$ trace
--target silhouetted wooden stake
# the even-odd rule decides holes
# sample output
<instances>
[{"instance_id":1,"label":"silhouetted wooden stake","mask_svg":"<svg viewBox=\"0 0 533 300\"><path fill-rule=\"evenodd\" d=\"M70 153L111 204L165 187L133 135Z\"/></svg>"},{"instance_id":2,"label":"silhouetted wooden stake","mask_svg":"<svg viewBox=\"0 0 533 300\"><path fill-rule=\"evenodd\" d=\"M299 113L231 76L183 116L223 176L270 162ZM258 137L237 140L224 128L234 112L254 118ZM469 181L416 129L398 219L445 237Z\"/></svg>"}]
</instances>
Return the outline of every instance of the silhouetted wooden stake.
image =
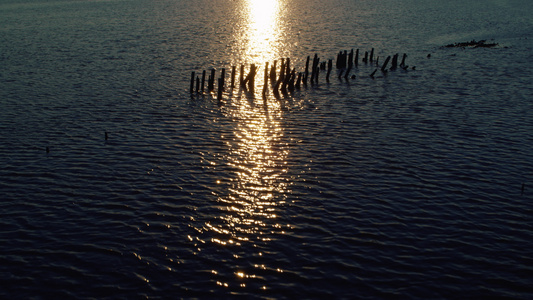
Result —
<instances>
[{"instance_id":1,"label":"silhouetted wooden stake","mask_svg":"<svg viewBox=\"0 0 533 300\"><path fill-rule=\"evenodd\" d=\"M195 91L197 95L199 93L200 85L200 79L197 75L196 80L196 89Z\"/></svg>"},{"instance_id":2,"label":"silhouetted wooden stake","mask_svg":"<svg viewBox=\"0 0 533 300\"><path fill-rule=\"evenodd\" d=\"M371 49L370 58L370 62L373 62L374 50L374 48Z\"/></svg>"},{"instance_id":3,"label":"silhouetted wooden stake","mask_svg":"<svg viewBox=\"0 0 533 300\"><path fill-rule=\"evenodd\" d=\"M319 74L320 68L319 70L320 59L318 58L318 54L315 54L313 61L312 74L311 79L311 83L316 82L314 83L318 83Z\"/></svg>"},{"instance_id":4,"label":"silhouetted wooden stake","mask_svg":"<svg viewBox=\"0 0 533 300\"><path fill-rule=\"evenodd\" d=\"M382 73L383 72L386 72L386 70L389 60L390 62L391 57L389 56L388 56L385 61L381 68Z\"/></svg>"},{"instance_id":5,"label":"silhouetted wooden stake","mask_svg":"<svg viewBox=\"0 0 533 300\"><path fill-rule=\"evenodd\" d=\"M296 89L299 89L300 87L302 77L302 73L300 72L299 71L297 78L295 86Z\"/></svg>"},{"instance_id":6,"label":"silhouetted wooden stake","mask_svg":"<svg viewBox=\"0 0 533 300\"><path fill-rule=\"evenodd\" d=\"M270 71L270 81L272 86L274 86L276 83L277 79L276 70L277 60L274 60L273 64Z\"/></svg>"},{"instance_id":7,"label":"silhouetted wooden stake","mask_svg":"<svg viewBox=\"0 0 533 300\"><path fill-rule=\"evenodd\" d=\"M363 62L366 64L368 61L368 51L365 51L365 56L364 54Z\"/></svg>"},{"instance_id":8,"label":"silhouetted wooden stake","mask_svg":"<svg viewBox=\"0 0 533 300\"><path fill-rule=\"evenodd\" d=\"M221 73L221 77L220 77L222 80L222 91L224 91L225 87L225 68L222 68Z\"/></svg>"},{"instance_id":9,"label":"silhouetted wooden stake","mask_svg":"<svg viewBox=\"0 0 533 300\"><path fill-rule=\"evenodd\" d=\"M210 79L211 77L210 84L208 86L208 90L211 91L215 90L214 89L215 74L216 70L214 68L211 70L211 74Z\"/></svg>"},{"instance_id":10,"label":"silhouetted wooden stake","mask_svg":"<svg viewBox=\"0 0 533 300\"><path fill-rule=\"evenodd\" d=\"M206 72L204 69L202 73L201 89L201 93L204 93L204 86L205 82Z\"/></svg>"},{"instance_id":11,"label":"silhouetted wooden stake","mask_svg":"<svg viewBox=\"0 0 533 300\"><path fill-rule=\"evenodd\" d=\"M278 80L278 86L280 86L283 82L285 78L286 68L286 66L284 58L282 58L281 61L280 72Z\"/></svg>"},{"instance_id":12,"label":"silhouetted wooden stake","mask_svg":"<svg viewBox=\"0 0 533 300\"><path fill-rule=\"evenodd\" d=\"M46 150L46 153L49 153L50 151L49 147L47 145L45 150ZM107 140L107 135L106 135L106 140ZM107 134L107 133L106 133Z\"/></svg>"},{"instance_id":13,"label":"silhouetted wooden stake","mask_svg":"<svg viewBox=\"0 0 533 300\"><path fill-rule=\"evenodd\" d=\"M349 73L351 72L352 66L349 66L347 70L346 71L344 76L346 80L349 78Z\"/></svg>"},{"instance_id":14,"label":"silhouetted wooden stake","mask_svg":"<svg viewBox=\"0 0 533 300\"><path fill-rule=\"evenodd\" d=\"M329 78L332 68L332 59L329 59L328 62L328 67L326 75L326 81L329 82Z\"/></svg>"},{"instance_id":15,"label":"silhouetted wooden stake","mask_svg":"<svg viewBox=\"0 0 533 300\"><path fill-rule=\"evenodd\" d=\"M193 94L194 88L195 73L194 70L191 74L190 85L190 94Z\"/></svg>"},{"instance_id":16,"label":"silhouetted wooden stake","mask_svg":"<svg viewBox=\"0 0 533 300\"><path fill-rule=\"evenodd\" d=\"M375 69L369 76L373 79L374 79L374 76L378 69Z\"/></svg>"},{"instance_id":17,"label":"silhouetted wooden stake","mask_svg":"<svg viewBox=\"0 0 533 300\"><path fill-rule=\"evenodd\" d=\"M257 69L254 63L251 66L250 72L243 81L242 87L246 87L246 84L248 84L248 90L252 92L254 91L255 81L255 77Z\"/></svg>"},{"instance_id":18,"label":"silhouetted wooden stake","mask_svg":"<svg viewBox=\"0 0 533 300\"><path fill-rule=\"evenodd\" d=\"M400 62L400 67L403 67L401 68L405 67L405 61L407 56L408 55L404 53L402 59L401 64Z\"/></svg>"},{"instance_id":19,"label":"silhouetted wooden stake","mask_svg":"<svg viewBox=\"0 0 533 300\"><path fill-rule=\"evenodd\" d=\"M269 62L267 62L265 63L264 78L264 84L262 94L264 98L265 96L267 91L268 83L268 78L269 80L268 74L269 66Z\"/></svg>"},{"instance_id":20,"label":"silhouetted wooden stake","mask_svg":"<svg viewBox=\"0 0 533 300\"><path fill-rule=\"evenodd\" d=\"M354 58L354 63L356 67L358 66L359 56L359 49L356 49L355 60Z\"/></svg>"},{"instance_id":21,"label":"silhouetted wooden stake","mask_svg":"<svg viewBox=\"0 0 533 300\"><path fill-rule=\"evenodd\" d=\"M108 140L108 133L109 132L105 131L105 140Z\"/></svg>"},{"instance_id":22,"label":"silhouetted wooden stake","mask_svg":"<svg viewBox=\"0 0 533 300\"><path fill-rule=\"evenodd\" d=\"M350 53L349 54L347 62L348 60L348 69L350 69L354 66L353 65L354 52L352 48Z\"/></svg>"},{"instance_id":23,"label":"silhouetted wooden stake","mask_svg":"<svg viewBox=\"0 0 533 300\"><path fill-rule=\"evenodd\" d=\"M239 85L242 87L244 87L244 66L242 63L240 67L239 81Z\"/></svg>"},{"instance_id":24,"label":"silhouetted wooden stake","mask_svg":"<svg viewBox=\"0 0 533 300\"><path fill-rule=\"evenodd\" d=\"M296 71L297 70L293 69L290 74L287 86L288 86L288 90L291 92L293 92L295 88L296 72Z\"/></svg>"},{"instance_id":25,"label":"silhouetted wooden stake","mask_svg":"<svg viewBox=\"0 0 533 300\"><path fill-rule=\"evenodd\" d=\"M306 63L305 71L305 75L303 79L303 82L306 87L307 83L307 82L309 74L309 66L310 56L307 56Z\"/></svg>"},{"instance_id":26,"label":"silhouetted wooden stake","mask_svg":"<svg viewBox=\"0 0 533 300\"><path fill-rule=\"evenodd\" d=\"M291 71L291 62L290 58L286 58L285 65L286 72L285 77L285 78L290 77Z\"/></svg>"},{"instance_id":27,"label":"silhouetted wooden stake","mask_svg":"<svg viewBox=\"0 0 533 300\"><path fill-rule=\"evenodd\" d=\"M395 54L393 57L392 62L392 64L390 69L392 70L396 70L398 65L398 58L399 54Z\"/></svg>"},{"instance_id":28,"label":"silhouetted wooden stake","mask_svg":"<svg viewBox=\"0 0 533 300\"><path fill-rule=\"evenodd\" d=\"M232 66L231 84L230 88L231 87L232 90L235 86L235 80L236 66Z\"/></svg>"},{"instance_id":29,"label":"silhouetted wooden stake","mask_svg":"<svg viewBox=\"0 0 533 300\"><path fill-rule=\"evenodd\" d=\"M222 100L222 96L223 90L224 80L223 78L219 78L218 81L218 87L217 100L220 101Z\"/></svg>"}]
</instances>

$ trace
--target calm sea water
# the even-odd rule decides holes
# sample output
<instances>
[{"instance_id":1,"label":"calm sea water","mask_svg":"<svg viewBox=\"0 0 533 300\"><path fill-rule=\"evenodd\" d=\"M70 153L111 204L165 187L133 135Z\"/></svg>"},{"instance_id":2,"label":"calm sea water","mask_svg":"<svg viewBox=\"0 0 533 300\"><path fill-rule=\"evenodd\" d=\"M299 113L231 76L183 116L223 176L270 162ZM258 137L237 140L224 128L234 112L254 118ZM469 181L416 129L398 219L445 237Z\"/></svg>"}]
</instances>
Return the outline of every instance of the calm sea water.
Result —
<instances>
[{"instance_id":1,"label":"calm sea water","mask_svg":"<svg viewBox=\"0 0 533 300\"><path fill-rule=\"evenodd\" d=\"M204 0L0 1L0 298L10 299L269 298L522 298L533 298L533 101L533 3L525 0L464 1L366 0L302 1ZM408 71L377 72L374 80L368 76L377 66L361 63L352 72L356 79L338 80L335 69L329 84L321 73L318 83L275 98L270 89L264 101L261 96L264 63L289 57L293 66L303 72L306 56L318 54L322 61L336 58L337 52L360 48L361 54L374 48L381 64L388 55L407 53ZM190 72L226 68L227 80L232 66L258 64L256 93L227 88L219 104L215 94L189 95ZM500 43L497 48L461 49L440 46L474 39Z\"/></svg>"}]
</instances>

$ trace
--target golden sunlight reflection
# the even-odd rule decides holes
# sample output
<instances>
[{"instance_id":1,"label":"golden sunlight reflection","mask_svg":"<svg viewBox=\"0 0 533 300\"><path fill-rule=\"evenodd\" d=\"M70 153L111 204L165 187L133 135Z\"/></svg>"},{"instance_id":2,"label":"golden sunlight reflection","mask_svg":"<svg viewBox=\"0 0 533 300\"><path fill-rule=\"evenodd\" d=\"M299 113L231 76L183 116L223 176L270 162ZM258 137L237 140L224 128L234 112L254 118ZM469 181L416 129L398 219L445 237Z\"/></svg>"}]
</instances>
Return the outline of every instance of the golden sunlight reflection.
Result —
<instances>
[{"instance_id":1,"label":"golden sunlight reflection","mask_svg":"<svg viewBox=\"0 0 533 300\"><path fill-rule=\"evenodd\" d=\"M250 59L249 63L254 63L261 64L265 62L274 60L279 54L280 37L281 37L279 22L280 7L279 0L248 0L248 36L245 56Z\"/></svg>"},{"instance_id":2,"label":"golden sunlight reflection","mask_svg":"<svg viewBox=\"0 0 533 300\"><path fill-rule=\"evenodd\" d=\"M213 179L213 194L217 197L218 207L222 212L218 216L207 221L199 231L207 233L204 237L209 244L226 249L228 256L224 261L231 261L229 268L234 268L232 275L241 287L246 287L246 281L261 277L266 272L283 272L282 268L265 265L264 249L279 235L283 234L290 225L282 222L278 217L280 206L284 205L288 191L289 180L287 175L288 167L288 144L285 140L282 124L283 112L279 103L271 100L267 105L260 101L254 101L245 95L236 96L225 104L222 110L226 118L231 121L232 133L226 132L220 134L226 149L222 155L215 154L216 164L206 163L206 168L213 170L222 177ZM237 262L242 259L260 262L245 268L239 267ZM219 270L214 270L215 278L222 277ZM221 287L232 283L220 281Z\"/></svg>"}]
</instances>

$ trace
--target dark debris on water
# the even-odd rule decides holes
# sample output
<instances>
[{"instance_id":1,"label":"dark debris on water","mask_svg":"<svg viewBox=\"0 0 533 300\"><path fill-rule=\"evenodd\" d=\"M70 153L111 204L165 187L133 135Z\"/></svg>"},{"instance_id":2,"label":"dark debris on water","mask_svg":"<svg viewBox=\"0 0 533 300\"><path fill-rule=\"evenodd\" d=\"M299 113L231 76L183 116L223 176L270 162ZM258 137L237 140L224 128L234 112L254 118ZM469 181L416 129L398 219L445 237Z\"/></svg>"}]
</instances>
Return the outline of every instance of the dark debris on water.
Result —
<instances>
[{"instance_id":1,"label":"dark debris on water","mask_svg":"<svg viewBox=\"0 0 533 300\"><path fill-rule=\"evenodd\" d=\"M443 47L452 48L450 47L463 48L491 48L495 47L499 45L498 43L487 43L486 40L482 40L478 41L474 40L472 40L468 42L463 42L459 43L449 44Z\"/></svg>"}]
</instances>

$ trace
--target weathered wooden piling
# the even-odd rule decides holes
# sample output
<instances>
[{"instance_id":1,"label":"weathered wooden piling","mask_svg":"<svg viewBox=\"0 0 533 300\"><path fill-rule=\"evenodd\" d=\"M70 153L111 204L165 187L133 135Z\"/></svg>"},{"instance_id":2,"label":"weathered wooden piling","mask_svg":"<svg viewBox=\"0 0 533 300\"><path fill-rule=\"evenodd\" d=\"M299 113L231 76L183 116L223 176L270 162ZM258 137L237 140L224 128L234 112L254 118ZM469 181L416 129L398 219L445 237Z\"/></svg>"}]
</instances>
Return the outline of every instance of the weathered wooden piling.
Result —
<instances>
[{"instance_id":1,"label":"weathered wooden piling","mask_svg":"<svg viewBox=\"0 0 533 300\"><path fill-rule=\"evenodd\" d=\"M232 66L231 84L230 86L232 90L235 86L235 80L236 66Z\"/></svg>"},{"instance_id":2,"label":"weathered wooden piling","mask_svg":"<svg viewBox=\"0 0 533 300\"><path fill-rule=\"evenodd\" d=\"M302 72L298 72L297 80L296 81L295 88L298 89L300 88L302 76Z\"/></svg>"},{"instance_id":3,"label":"weathered wooden piling","mask_svg":"<svg viewBox=\"0 0 533 300\"><path fill-rule=\"evenodd\" d=\"M315 54L313 59L312 70L311 79L311 83L318 83L319 73L319 67L320 59L318 58L318 54Z\"/></svg>"},{"instance_id":4,"label":"weathered wooden piling","mask_svg":"<svg viewBox=\"0 0 533 300\"><path fill-rule=\"evenodd\" d=\"M391 68L389 69L393 70L396 70L398 65L398 58L399 54L395 54L392 59Z\"/></svg>"},{"instance_id":5,"label":"weathered wooden piling","mask_svg":"<svg viewBox=\"0 0 533 300\"><path fill-rule=\"evenodd\" d=\"M276 83L277 79L276 70L277 60L274 60L273 64L270 71L270 81L272 86L274 86Z\"/></svg>"},{"instance_id":6,"label":"weathered wooden piling","mask_svg":"<svg viewBox=\"0 0 533 300\"><path fill-rule=\"evenodd\" d=\"M349 66L346 70L345 75L344 73L344 78L347 80L349 77L350 71L351 73L352 66Z\"/></svg>"},{"instance_id":7,"label":"weathered wooden piling","mask_svg":"<svg viewBox=\"0 0 533 300\"><path fill-rule=\"evenodd\" d=\"M404 70L407 69L408 66L405 65L405 61L407 57L407 55L408 54L404 53L402 59L401 64L400 62L400 67L404 69Z\"/></svg>"},{"instance_id":8,"label":"weathered wooden piling","mask_svg":"<svg viewBox=\"0 0 533 300\"><path fill-rule=\"evenodd\" d=\"M354 65L357 67L358 66L359 56L359 49L356 49L355 57L354 61Z\"/></svg>"},{"instance_id":9,"label":"weathered wooden piling","mask_svg":"<svg viewBox=\"0 0 533 300\"><path fill-rule=\"evenodd\" d=\"M290 79L288 81L288 85L287 87L290 92L293 92L295 88L296 72L297 71L293 68L290 74Z\"/></svg>"},{"instance_id":10,"label":"weathered wooden piling","mask_svg":"<svg viewBox=\"0 0 533 300\"><path fill-rule=\"evenodd\" d=\"M204 69L202 73L201 89L201 93L204 93L204 88L205 82L206 72Z\"/></svg>"},{"instance_id":11,"label":"weathered wooden piling","mask_svg":"<svg viewBox=\"0 0 533 300\"><path fill-rule=\"evenodd\" d=\"M374 48L371 49L370 58L370 62L373 62L374 52Z\"/></svg>"},{"instance_id":12,"label":"weathered wooden piling","mask_svg":"<svg viewBox=\"0 0 533 300\"><path fill-rule=\"evenodd\" d=\"M193 94L194 88L195 72L193 71L191 72L190 87L190 94Z\"/></svg>"},{"instance_id":13,"label":"weathered wooden piling","mask_svg":"<svg viewBox=\"0 0 533 300\"><path fill-rule=\"evenodd\" d=\"M49 146L46 146L45 150L47 154L48 153L50 152ZM107 139L107 132L106 134L106 141Z\"/></svg>"},{"instance_id":14,"label":"weathered wooden piling","mask_svg":"<svg viewBox=\"0 0 533 300\"><path fill-rule=\"evenodd\" d=\"M375 69L369 76L373 79L374 79L374 76L378 69Z\"/></svg>"},{"instance_id":15,"label":"weathered wooden piling","mask_svg":"<svg viewBox=\"0 0 533 300\"><path fill-rule=\"evenodd\" d=\"M197 75L196 80L196 87L195 91L197 95L198 94L200 89L200 79Z\"/></svg>"},{"instance_id":16,"label":"weathered wooden piling","mask_svg":"<svg viewBox=\"0 0 533 300\"><path fill-rule=\"evenodd\" d=\"M290 77L291 69L291 62L290 58L286 58L285 62L285 66L286 72L285 77Z\"/></svg>"},{"instance_id":17,"label":"weathered wooden piling","mask_svg":"<svg viewBox=\"0 0 533 300\"><path fill-rule=\"evenodd\" d=\"M220 77L222 80L222 89L224 92L225 80L225 68L222 68L221 73L221 77Z\"/></svg>"},{"instance_id":18,"label":"weathered wooden piling","mask_svg":"<svg viewBox=\"0 0 533 300\"><path fill-rule=\"evenodd\" d=\"M268 78L269 80L268 74L269 66L269 62L267 62L265 63L264 78L264 82L262 94L264 98L265 96L267 91L268 85Z\"/></svg>"},{"instance_id":19,"label":"weathered wooden piling","mask_svg":"<svg viewBox=\"0 0 533 300\"><path fill-rule=\"evenodd\" d=\"M244 64L241 64L240 68L239 81L239 85L242 87L244 87Z\"/></svg>"},{"instance_id":20,"label":"weathered wooden piling","mask_svg":"<svg viewBox=\"0 0 533 300\"><path fill-rule=\"evenodd\" d=\"M382 73L383 72L386 72L386 70L389 60L390 62L391 57L389 56L388 56L385 61L381 68Z\"/></svg>"},{"instance_id":21,"label":"weathered wooden piling","mask_svg":"<svg viewBox=\"0 0 533 300\"><path fill-rule=\"evenodd\" d=\"M326 75L326 81L329 82L329 78L332 68L332 59L329 59L328 62L328 67Z\"/></svg>"},{"instance_id":22,"label":"weathered wooden piling","mask_svg":"<svg viewBox=\"0 0 533 300\"><path fill-rule=\"evenodd\" d=\"M305 75L303 79L303 84L306 85L307 85L307 82L309 74L309 66L310 56L307 56L306 63L305 71Z\"/></svg>"},{"instance_id":23,"label":"weathered wooden piling","mask_svg":"<svg viewBox=\"0 0 533 300\"><path fill-rule=\"evenodd\" d=\"M256 64L251 64L250 72L243 81L242 87L246 87L246 85L248 85L248 89L249 91L253 91L255 86L255 77L257 69L258 68L254 65Z\"/></svg>"},{"instance_id":24,"label":"weathered wooden piling","mask_svg":"<svg viewBox=\"0 0 533 300\"><path fill-rule=\"evenodd\" d=\"M348 57L348 67L350 70L353 66L354 52L352 48L351 50Z\"/></svg>"},{"instance_id":25,"label":"weathered wooden piling","mask_svg":"<svg viewBox=\"0 0 533 300\"><path fill-rule=\"evenodd\" d=\"M311 69L311 76L310 83L312 84L314 82L315 74L317 70L317 54L314 55L312 66Z\"/></svg>"},{"instance_id":26,"label":"weathered wooden piling","mask_svg":"<svg viewBox=\"0 0 533 300\"><path fill-rule=\"evenodd\" d=\"M220 101L222 100L223 87L224 83L224 79L222 77L218 79L218 85L217 100Z\"/></svg>"},{"instance_id":27,"label":"weathered wooden piling","mask_svg":"<svg viewBox=\"0 0 533 300\"><path fill-rule=\"evenodd\" d=\"M366 64L368 61L368 51L365 51L365 56L364 54L363 62Z\"/></svg>"},{"instance_id":28,"label":"weathered wooden piling","mask_svg":"<svg viewBox=\"0 0 533 300\"><path fill-rule=\"evenodd\" d=\"M211 70L211 78L209 86L208 84L208 89L209 91L213 91L214 89L215 74L216 70L214 68L212 69Z\"/></svg>"},{"instance_id":29,"label":"weathered wooden piling","mask_svg":"<svg viewBox=\"0 0 533 300\"><path fill-rule=\"evenodd\" d=\"M286 69L285 71L286 66L284 58L282 58L281 61L280 72L278 80L278 86L283 83L283 82L285 78Z\"/></svg>"}]
</instances>

